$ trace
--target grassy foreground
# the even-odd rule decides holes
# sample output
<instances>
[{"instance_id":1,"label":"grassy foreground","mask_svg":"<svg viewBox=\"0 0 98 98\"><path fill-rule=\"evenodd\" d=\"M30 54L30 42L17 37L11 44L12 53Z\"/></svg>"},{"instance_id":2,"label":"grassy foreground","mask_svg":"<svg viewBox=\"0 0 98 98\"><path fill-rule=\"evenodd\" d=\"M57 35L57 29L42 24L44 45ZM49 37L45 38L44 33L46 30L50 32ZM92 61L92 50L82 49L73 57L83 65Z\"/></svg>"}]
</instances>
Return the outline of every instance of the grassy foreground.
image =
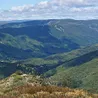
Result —
<instances>
[{"instance_id":1,"label":"grassy foreground","mask_svg":"<svg viewBox=\"0 0 98 98\"><path fill-rule=\"evenodd\" d=\"M60 87L52 86L40 86L34 85L36 86L32 85L23 85L25 86L21 86L14 88L10 89L12 90L6 91L5 90L4 95L1 95L0 98L98 98L98 95L89 93L86 91L73 89Z\"/></svg>"}]
</instances>

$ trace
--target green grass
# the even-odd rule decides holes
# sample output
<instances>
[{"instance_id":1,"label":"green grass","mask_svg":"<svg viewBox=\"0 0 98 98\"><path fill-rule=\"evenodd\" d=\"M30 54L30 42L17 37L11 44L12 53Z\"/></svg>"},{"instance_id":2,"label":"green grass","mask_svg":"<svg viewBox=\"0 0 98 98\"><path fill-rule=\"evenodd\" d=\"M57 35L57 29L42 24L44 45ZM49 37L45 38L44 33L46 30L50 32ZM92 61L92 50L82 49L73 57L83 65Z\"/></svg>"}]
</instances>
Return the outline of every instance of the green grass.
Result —
<instances>
[{"instance_id":1,"label":"green grass","mask_svg":"<svg viewBox=\"0 0 98 98\"><path fill-rule=\"evenodd\" d=\"M64 78L66 81L67 77L66 76L68 75L70 77L74 80L79 81L77 80L81 81L81 84L77 87L80 88L85 89L90 91L93 92L98 92L98 88L97 90L98 86L97 84L98 82L98 58L94 59L86 63L82 64L81 65L68 68L65 68L65 70L63 66L63 71L60 67L58 68L57 69L57 73L54 75L50 77L50 79L51 81L64 82ZM73 82L72 80L71 84Z\"/></svg>"}]
</instances>

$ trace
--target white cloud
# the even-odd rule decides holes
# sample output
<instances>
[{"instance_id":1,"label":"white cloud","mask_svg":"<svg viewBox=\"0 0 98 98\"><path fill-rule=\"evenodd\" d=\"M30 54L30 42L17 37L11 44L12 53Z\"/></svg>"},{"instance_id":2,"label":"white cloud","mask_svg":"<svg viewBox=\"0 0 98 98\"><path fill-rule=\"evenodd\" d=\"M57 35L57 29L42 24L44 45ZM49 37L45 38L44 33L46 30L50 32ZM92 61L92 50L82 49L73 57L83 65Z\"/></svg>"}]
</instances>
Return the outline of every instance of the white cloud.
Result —
<instances>
[{"instance_id":1,"label":"white cloud","mask_svg":"<svg viewBox=\"0 0 98 98\"><path fill-rule=\"evenodd\" d=\"M24 5L22 6L12 7L10 11L15 11L17 12L20 11L18 12L27 11L33 8L33 5Z\"/></svg>"},{"instance_id":2,"label":"white cloud","mask_svg":"<svg viewBox=\"0 0 98 98\"><path fill-rule=\"evenodd\" d=\"M63 6L61 5L71 6L82 5L86 5L87 4L86 0L53 0L52 3L57 4Z\"/></svg>"},{"instance_id":3,"label":"white cloud","mask_svg":"<svg viewBox=\"0 0 98 98\"><path fill-rule=\"evenodd\" d=\"M98 1L96 0L89 0L91 1L87 0L53 0L49 1L43 1L35 5L27 5L12 7L11 9L7 10L0 10L0 20L9 20L24 19L42 19L57 18L70 18L79 19L83 19L98 18Z\"/></svg>"},{"instance_id":4,"label":"white cloud","mask_svg":"<svg viewBox=\"0 0 98 98\"><path fill-rule=\"evenodd\" d=\"M43 1L39 3L35 6L38 8L48 8L49 6L49 2L47 1Z\"/></svg>"}]
</instances>

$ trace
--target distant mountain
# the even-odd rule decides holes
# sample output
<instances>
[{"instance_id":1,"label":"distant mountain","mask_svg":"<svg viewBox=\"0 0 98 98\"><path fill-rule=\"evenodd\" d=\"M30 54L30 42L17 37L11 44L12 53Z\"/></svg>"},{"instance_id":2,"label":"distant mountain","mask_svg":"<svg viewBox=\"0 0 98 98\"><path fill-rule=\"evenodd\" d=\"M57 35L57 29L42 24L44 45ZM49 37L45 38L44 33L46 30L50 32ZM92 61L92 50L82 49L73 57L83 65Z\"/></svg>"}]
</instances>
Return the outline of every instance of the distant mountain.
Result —
<instances>
[{"instance_id":1,"label":"distant mountain","mask_svg":"<svg viewBox=\"0 0 98 98\"><path fill-rule=\"evenodd\" d=\"M86 21L82 20L75 20L68 19L64 20L37 20L24 22L24 21L15 22L7 23L3 25L0 26L0 43L1 47L0 51L2 51L0 57L4 59L8 58L6 59L24 59L34 57L43 57L48 56L52 54L67 52L72 50L77 49L81 47L93 45L98 43L98 37L97 39L98 34L98 30L97 28L98 24L98 20L90 20ZM4 47L6 47L6 51L5 49ZM11 54L10 52L11 50ZM21 55L18 55L19 54Z\"/></svg>"},{"instance_id":2,"label":"distant mountain","mask_svg":"<svg viewBox=\"0 0 98 98\"><path fill-rule=\"evenodd\" d=\"M0 21L0 25L3 25L11 22L8 21Z\"/></svg>"}]
</instances>

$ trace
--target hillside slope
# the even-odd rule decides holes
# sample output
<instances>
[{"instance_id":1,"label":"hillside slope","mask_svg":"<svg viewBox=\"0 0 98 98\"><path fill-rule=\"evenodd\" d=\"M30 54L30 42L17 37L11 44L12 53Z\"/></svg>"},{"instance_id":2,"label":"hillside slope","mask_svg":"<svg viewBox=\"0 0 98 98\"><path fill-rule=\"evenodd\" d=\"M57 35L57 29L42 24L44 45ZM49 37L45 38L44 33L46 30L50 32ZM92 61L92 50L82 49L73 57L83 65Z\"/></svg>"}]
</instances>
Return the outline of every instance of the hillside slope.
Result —
<instances>
[{"instance_id":1,"label":"hillside slope","mask_svg":"<svg viewBox=\"0 0 98 98\"><path fill-rule=\"evenodd\" d=\"M45 76L46 77L48 77L54 74L55 74L56 71L54 69L62 65L64 65L66 67L70 67L82 64L87 62L93 59L98 57L98 45L93 45L95 46L87 47L83 48L71 51L72 52L57 54L53 55L43 58L30 58L23 60L17 61L13 60L9 62L10 61L1 60L0 63L0 78L9 76L10 75L14 72L18 70L22 70L25 73L37 74L41 75L41 74ZM49 69L50 70L52 71L53 68L53 72L49 72L48 74Z\"/></svg>"},{"instance_id":2,"label":"hillside slope","mask_svg":"<svg viewBox=\"0 0 98 98\"><path fill-rule=\"evenodd\" d=\"M56 72L53 74L54 75L48 78L49 80L47 81L51 81L51 83L55 84L56 82L57 86L59 84L64 86L68 85L67 86L74 88L80 88L85 89L92 92L97 92L98 94L98 88L97 90L98 86L97 84L98 82L98 52L93 52L93 55L91 52L90 55L85 55L83 56L72 60L67 63L64 63L55 69L52 70ZM49 71L45 74L47 75L48 73L48 76L51 71L52 73L52 71L51 69L49 73ZM95 55L97 56L94 56Z\"/></svg>"},{"instance_id":3,"label":"hillside slope","mask_svg":"<svg viewBox=\"0 0 98 98\"><path fill-rule=\"evenodd\" d=\"M97 39L98 33L98 20L89 20L87 21L79 20L36 20L34 21L28 21L24 22L24 21L8 23L1 23L0 28L0 79L4 78L6 79L2 81L4 82L0 82L1 88L5 85L6 81L8 84L10 79L6 78L17 71L22 71L25 75L28 74L30 75L26 78L20 77L23 75L14 75L19 81L15 83L13 76L9 77L13 80L11 82L13 85L10 84L10 88L18 84L23 84L27 83L26 79L29 80L27 79L33 76L31 75L36 75L40 76L44 78L44 85L49 85L51 89L51 85L67 87L71 88L75 88L84 89L94 93L98 93L98 84L97 86L98 80L98 37ZM35 79L36 81L36 77L32 77ZM43 85L43 87L41 89L45 87ZM65 95L65 91L63 94ZM5 91L7 88L6 86ZM10 95L9 91L8 92Z\"/></svg>"},{"instance_id":4,"label":"hillside slope","mask_svg":"<svg viewBox=\"0 0 98 98\"><path fill-rule=\"evenodd\" d=\"M67 52L81 47L93 45L98 43L98 37L97 39L98 34L98 30L97 28L98 24L98 20L90 20L86 21L80 20L73 20L68 19L64 20L40 20L30 21L24 22L24 21L8 23L5 24L0 26L0 58L6 59L8 60L13 59L17 60L30 58L33 57L45 57L53 54ZM21 55L18 55L19 54Z\"/></svg>"},{"instance_id":5,"label":"hillside slope","mask_svg":"<svg viewBox=\"0 0 98 98\"><path fill-rule=\"evenodd\" d=\"M19 70L21 70L23 73L35 75L40 75L45 78L44 81L49 85L66 86L73 88L80 88L85 89L92 92L98 92L98 88L97 84L98 80L98 62L97 64L98 58L98 45L95 45L95 46L78 49L67 53L62 54L58 54L54 55L44 58L34 58L23 60L16 62L18 61L12 62L1 62L0 65L0 78L8 77L9 76L15 72Z\"/></svg>"},{"instance_id":6,"label":"hillside slope","mask_svg":"<svg viewBox=\"0 0 98 98\"><path fill-rule=\"evenodd\" d=\"M26 74L15 73L9 77L5 79L0 81L0 88L3 88L1 89L0 90L0 98L97 98L98 96L97 94L92 94L88 92L81 89L82 90L76 89L71 89L67 87L66 88L62 87L52 86L46 85L45 87L42 83L42 80L39 78L41 77L28 75Z\"/></svg>"}]
</instances>

